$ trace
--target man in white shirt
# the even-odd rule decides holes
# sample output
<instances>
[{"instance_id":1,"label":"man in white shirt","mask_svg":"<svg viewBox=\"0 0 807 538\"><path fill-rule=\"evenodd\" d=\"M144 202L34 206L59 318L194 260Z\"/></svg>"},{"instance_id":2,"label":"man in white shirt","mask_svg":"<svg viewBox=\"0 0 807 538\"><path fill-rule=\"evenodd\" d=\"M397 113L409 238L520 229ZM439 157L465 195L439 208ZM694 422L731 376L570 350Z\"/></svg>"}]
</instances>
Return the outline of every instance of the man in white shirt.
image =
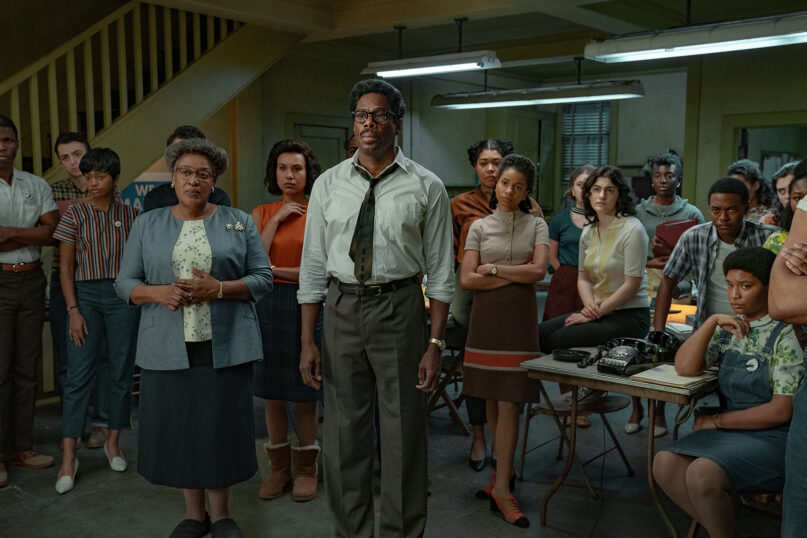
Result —
<instances>
[{"instance_id":1,"label":"man in white shirt","mask_svg":"<svg viewBox=\"0 0 807 538\"><path fill-rule=\"evenodd\" d=\"M316 389L323 384L326 411L323 438L325 481L337 536L373 536L374 530L372 483L373 455L373 396L378 392L382 449L380 533L399 536L421 536L426 524L427 473L426 413L424 392L432 391L438 382L445 325L450 301L453 297L453 252L449 200L442 182L433 173L405 157L395 141L406 108L399 90L380 80L366 80L355 84L349 100L359 149L353 157L329 169L316 180L308 206L298 297L302 307L302 348L300 369L305 382ZM314 326L327 290L324 312L322 366L314 340ZM428 275L426 293L430 301L430 334L427 329L423 298L417 275Z\"/></svg>"},{"instance_id":2,"label":"man in white shirt","mask_svg":"<svg viewBox=\"0 0 807 538\"><path fill-rule=\"evenodd\" d=\"M0 487L8 484L7 464L37 469L53 466L53 457L37 454L33 449L33 420L37 372L42 356L42 333L46 279L41 267L40 246L49 244L58 221L58 212L50 187L44 179L12 168L19 146L17 127L8 117L0 115Z\"/></svg>"}]
</instances>

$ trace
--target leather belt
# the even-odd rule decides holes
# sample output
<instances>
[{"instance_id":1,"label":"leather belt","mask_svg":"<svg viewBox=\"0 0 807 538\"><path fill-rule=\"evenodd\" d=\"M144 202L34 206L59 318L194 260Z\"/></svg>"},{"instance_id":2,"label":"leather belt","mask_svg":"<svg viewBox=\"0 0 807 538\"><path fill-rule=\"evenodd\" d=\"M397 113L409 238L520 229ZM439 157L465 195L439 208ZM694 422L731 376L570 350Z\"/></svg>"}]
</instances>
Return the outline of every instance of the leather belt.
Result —
<instances>
[{"instance_id":1,"label":"leather belt","mask_svg":"<svg viewBox=\"0 0 807 538\"><path fill-rule=\"evenodd\" d=\"M0 267L1 271L21 272L25 272L33 270L41 266L42 264L41 259L33 262L10 264L1 264Z\"/></svg>"},{"instance_id":2,"label":"leather belt","mask_svg":"<svg viewBox=\"0 0 807 538\"><path fill-rule=\"evenodd\" d=\"M419 282L417 276L414 276L386 283L374 285L366 285L345 283L335 279L339 290L343 293L359 296L379 296L386 293L412 285Z\"/></svg>"}]
</instances>

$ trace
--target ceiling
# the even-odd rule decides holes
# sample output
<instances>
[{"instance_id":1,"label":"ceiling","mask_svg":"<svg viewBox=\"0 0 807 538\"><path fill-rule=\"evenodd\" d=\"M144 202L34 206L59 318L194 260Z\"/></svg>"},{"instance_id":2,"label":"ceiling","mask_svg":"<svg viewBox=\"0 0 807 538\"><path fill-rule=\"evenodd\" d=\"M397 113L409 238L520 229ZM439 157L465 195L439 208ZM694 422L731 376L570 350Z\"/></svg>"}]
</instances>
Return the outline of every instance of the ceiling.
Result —
<instances>
[{"instance_id":1,"label":"ceiling","mask_svg":"<svg viewBox=\"0 0 807 538\"><path fill-rule=\"evenodd\" d=\"M265 27L299 33L305 36L293 53L361 66L371 62L399 58L397 26L406 26L402 33L402 52L405 57L424 56L458 51L457 17L468 17L462 28L462 50L494 50L504 65L495 73L536 82L574 79L576 72L574 57L581 56L586 42L591 38L683 26L687 24L687 11L692 25L796 12L807 9L807 2L794 0L760 1L754 0L579 0L157 0L159 4L230 18ZM585 79L622 75L651 70L684 69L686 59L608 65L584 60L582 70Z\"/></svg>"}]
</instances>

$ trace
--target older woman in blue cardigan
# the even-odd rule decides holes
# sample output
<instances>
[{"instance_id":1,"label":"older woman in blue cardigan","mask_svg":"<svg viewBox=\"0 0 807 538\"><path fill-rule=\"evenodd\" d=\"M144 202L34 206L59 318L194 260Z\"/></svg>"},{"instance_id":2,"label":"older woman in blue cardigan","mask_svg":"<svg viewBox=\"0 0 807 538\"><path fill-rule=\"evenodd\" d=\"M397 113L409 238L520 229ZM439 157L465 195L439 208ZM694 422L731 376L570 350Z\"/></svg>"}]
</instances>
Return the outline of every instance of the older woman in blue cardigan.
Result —
<instances>
[{"instance_id":1,"label":"older woman in blue cardigan","mask_svg":"<svg viewBox=\"0 0 807 538\"><path fill-rule=\"evenodd\" d=\"M253 476L257 469L255 450L251 378L253 361L262 359L261 337L254 304L272 289L272 276L265 250L250 216L237 209L212 204L208 200L218 176L226 170L228 161L225 151L204 139L188 139L168 147L165 154L179 203L174 206L153 210L136 221L126 245L116 286L119 296L142 307L135 362L142 368L139 413L138 470L149 482L183 489L187 508L186 515L170 536L241 536L229 510L229 487ZM210 515L205 511L205 491L210 502Z\"/></svg>"}]
</instances>

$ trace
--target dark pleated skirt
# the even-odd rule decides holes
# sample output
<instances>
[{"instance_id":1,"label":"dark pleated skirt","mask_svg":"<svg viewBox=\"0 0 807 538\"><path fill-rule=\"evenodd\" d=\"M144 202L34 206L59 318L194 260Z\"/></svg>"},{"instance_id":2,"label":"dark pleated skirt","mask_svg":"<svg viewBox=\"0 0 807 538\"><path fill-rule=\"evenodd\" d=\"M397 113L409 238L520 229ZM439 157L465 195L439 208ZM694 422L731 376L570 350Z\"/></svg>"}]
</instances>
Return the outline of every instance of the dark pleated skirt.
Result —
<instances>
[{"instance_id":1,"label":"dark pleated skirt","mask_svg":"<svg viewBox=\"0 0 807 538\"><path fill-rule=\"evenodd\" d=\"M301 332L301 308L297 301L297 284L275 283L272 293L262 299L256 306L261 331L264 359L254 363L254 395L266 399L300 402L313 402L322 400L322 390L314 390L303 383L299 367L301 348L300 336ZM315 329L315 338L317 346L321 348L321 315Z\"/></svg>"},{"instance_id":2,"label":"dark pleated skirt","mask_svg":"<svg viewBox=\"0 0 807 538\"><path fill-rule=\"evenodd\" d=\"M578 277L578 267L567 265L562 265L554 273L551 279L544 310L543 321L549 320L562 315L574 312L579 311L583 308L582 302L579 296L577 285Z\"/></svg>"},{"instance_id":3,"label":"dark pleated skirt","mask_svg":"<svg viewBox=\"0 0 807 538\"><path fill-rule=\"evenodd\" d=\"M247 480L257 472L252 391L252 364L248 363L220 369L213 369L212 344L208 341L186 343L191 367L184 370L142 370L139 407L138 472L154 484L186 489L222 489Z\"/></svg>"},{"instance_id":4,"label":"dark pleated skirt","mask_svg":"<svg viewBox=\"0 0 807 538\"><path fill-rule=\"evenodd\" d=\"M521 362L540 356L535 286L525 284L511 284L495 290L475 292L471 312L463 366L463 393L485 399L515 402L530 402L539 400L538 381L527 377L527 371L520 366Z\"/></svg>"}]
</instances>

